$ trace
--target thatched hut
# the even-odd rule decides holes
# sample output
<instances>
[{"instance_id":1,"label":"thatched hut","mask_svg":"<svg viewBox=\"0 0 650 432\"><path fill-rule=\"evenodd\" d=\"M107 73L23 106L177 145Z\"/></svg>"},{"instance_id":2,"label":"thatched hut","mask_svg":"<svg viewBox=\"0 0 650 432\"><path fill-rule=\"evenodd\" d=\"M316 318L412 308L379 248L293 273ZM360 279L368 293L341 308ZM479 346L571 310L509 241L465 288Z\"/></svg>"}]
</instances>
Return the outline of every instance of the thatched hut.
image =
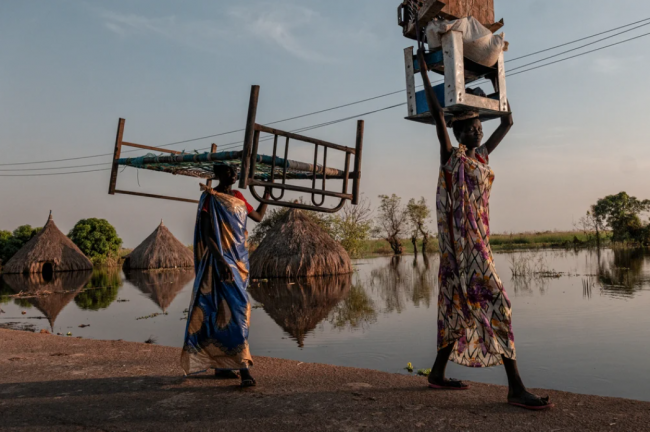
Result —
<instances>
[{"instance_id":1,"label":"thatched hut","mask_svg":"<svg viewBox=\"0 0 650 432\"><path fill-rule=\"evenodd\" d=\"M192 252L175 237L161 220L160 224L153 233L149 236L125 258L124 269L140 269L144 270L193 267L194 263L194 257Z\"/></svg>"},{"instance_id":2,"label":"thatched hut","mask_svg":"<svg viewBox=\"0 0 650 432\"><path fill-rule=\"evenodd\" d=\"M313 278L302 278L294 281L282 280L273 280L265 282L253 282L248 290L254 300L262 304L267 314L302 347L307 334L315 329L320 322L327 318L332 309L349 294L351 286L351 275L341 275Z\"/></svg>"},{"instance_id":3,"label":"thatched hut","mask_svg":"<svg viewBox=\"0 0 650 432\"><path fill-rule=\"evenodd\" d=\"M291 209L275 224L258 247L250 257L250 273L253 278L292 278L347 274L352 273L353 269L350 258L345 249L312 220L299 209Z\"/></svg>"},{"instance_id":4,"label":"thatched hut","mask_svg":"<svg viewBox=\"0 0 650 432\"><path fill-rule=\"evenodd\" d=\"M4 282L16 293L22 293L29 296L25 299L40 311L48 320L52 330L56 319L62 310L72 301L91 279L92 271L80 271L74 272L58 273L54 274L51 280L46 280L39 274L31 274L26 276L15 274L7 274L3 275Z\"/></svg>"},{"instance_id":5,"label":"thatched hut","mask_svg":"<svg viewBox=\"0 0 650 432\"><path fill-rule=\"evenodd\" d=\"M43 229L25 244L7 263L3 268L3 272L9 274L23 274L37 273L42 274L49 278L54 272L62 272L88 270L93 268L92 263L70 239L60 231L53 221L51 212Z\"/></svg>"},{"instance_id":6,"label":"thatched hut","mask_svg":"<svg viewBox=\"0 0 650 432\"><path fill-rule=\"evenodd\" d=\"M160 308L164 313L180 291L194 279L194 269L176 269L178 270L160 271L152 271L132 270L124 272L127 280L143 293L150 297Z\"/></svg>"}]
</instances>

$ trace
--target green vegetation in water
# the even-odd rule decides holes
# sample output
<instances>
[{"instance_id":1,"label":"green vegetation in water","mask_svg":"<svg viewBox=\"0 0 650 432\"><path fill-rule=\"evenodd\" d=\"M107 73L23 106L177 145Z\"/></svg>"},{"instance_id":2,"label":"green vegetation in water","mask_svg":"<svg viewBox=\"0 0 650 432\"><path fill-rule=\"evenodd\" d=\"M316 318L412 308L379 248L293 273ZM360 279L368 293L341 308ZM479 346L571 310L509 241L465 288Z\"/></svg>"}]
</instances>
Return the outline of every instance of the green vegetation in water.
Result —
<instances>
[{"instance_id":1,"label":"green vegetation in water","mask_svg":"<svg viewBox=\"0 0 650 432\"><path fill-rule=\"evenodd\" d=\"M116 263L119 258L119 253L122 242L115 229L109 222L104 219L91 218L78 221L68 235L68 236L80 249L86 256L92 260L94 264L105 264Z\"/></svg>"},{"instance_id":2,"label":"green vegetation in water","mask_svg":"<svg viewBox=\"0 0 650 432\"><path fill-rule=\"evenodd\" d=\"M29 309L33 307L33 306L28 299L24 298L23 298L18 297L14 298L14 304L20 307L25 309Z\"/></svg>"},{"instance_id":3,"label":"green vegetation in water","mask_svg":"<svg viewBox=\"0 0 650 432\"><path fill-rule=\"evenodd\" d=\"M123 283L119 270L111 268L95 268L93 272L91 279L82 292L74 298L74 302L83 310L91 310L95 311L109 307L113 302L117 300L119 290Z\"/></svg>"},{"instance_id":4,"label":"green vegetation in water","mask_svg":"<svg viewBox=\"0 0 650 432\"><path fill-rule=\"evenodd\" d=\"M572 231L570 232L550 232L507 234L493 234L490 238L490 246L494 252L505 251L546 249L570 249L594 246L593 240L589 233ZM386 241L382 239L372 239L364 242L361 248L361 256L369 257L393 255L393 251ZM439 253L437 237L431 237L427 245L426 252L432 255ZM403 254L414 254L413 243L402 238ZM611 239L611 233L601 234L601 242ZM423 250L421 241L417 242L419 252Z\"/></svg>"},{"instance_id":5,"label":"green vegetation in water","mask_svg":"<svg viewBox=\"0 0 650 432\"><path fill-rule=\"evenodd\" d=\"M22 225L12 232L0 230L0 262L5 263L10 260L13 256L19 250L32 238L39 232L40 232L42 228L33 228L29 225Z\"/></svg>"},{"instance_id":6,"label":"green vegetation in water","mask_svg":"<svg viewBox=\"0 0 650 432\"><path fill-rule=\"evenodd\" d=\"M5 284L4 283L2 279L0 277L0 304L6 304L10 303L12 299L10 296L14 294L13 290L12 290Z\"/></svg>"},{"instance_id":7,"label":"green vegetation in water","mask_svg":"<svg viewBox=\"0 0 650 432\"><path fill-rule=\"evenodd\" d=\"M635 196L630 196L625 192L621 192L615 195L609 195L601 199L587 211L586 216L581 219L580 223L585 231L591 231L595 233L595 241L600 245L600 235L606 228L612 232L612 242L619 243L646 246L650 246L650 223L642 221L641 216L650 212L650 200L638 200Z\"/></svg>"},{"instance_id":8,"label":"green vegetation in water","mask_svg":"<svg viewBox=\"0 0 650 432\"><path fill-rule=\"evenodd\" d=\"M431 373L431 369L418 369L416 373L419 376L423 376L427 377ZM410 361L405 368L403 369L408 371L409 373L413 373L415 369Z\"/></svg>"},{"instance_id":9,"label":"green vegetation in water","mask_svg":"<svg viewBox=\"0 0 650 432\"><path fill-rule=\"evenodd\" d=\"M351 328L357 328L367 323L372 323L376 321L377 315L374 303L360 284L353 284L347 297L337 305L330 315L329 322L336 328L342 329L348 326Z\"/></svg>"},{"instance_id":10,"label":"green vegetation in water","mask_svg":"<svg viewBox=\"0 0 650 432\"><path fill-rule=\"evenodd\" d=\"M162 313L153 313L149 315L136 318L136 320L148 319L163 315L168 315L167 311Z\"/></svg>"}]
</instances>

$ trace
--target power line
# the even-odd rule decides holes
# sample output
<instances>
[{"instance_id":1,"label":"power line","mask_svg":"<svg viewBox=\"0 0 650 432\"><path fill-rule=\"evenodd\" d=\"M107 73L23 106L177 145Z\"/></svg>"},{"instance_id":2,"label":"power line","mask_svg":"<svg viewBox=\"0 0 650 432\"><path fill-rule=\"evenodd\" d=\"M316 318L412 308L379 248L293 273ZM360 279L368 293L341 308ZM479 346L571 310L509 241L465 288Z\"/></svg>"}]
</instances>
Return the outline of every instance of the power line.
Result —
<instances>
[{"instance_id":1,"label":"power line","mask_svg":"<svg viewBox=\"0 0 650 432\"><path fill-rule=\"evenodd\" d=\"M302 118L327 112L405 92L403 90L399 90L333 107L272 122L266 125L271 125ZM508 60L510 62L542 53L608 33L640 23L650 21L650 17L638 21L611 29L549 48ZM112 156L112 153L102 154L78 157L50 160L30 162L6 163L0 164L0 166L27 165L50 163L66 161L87 159L99 157ZM528 64L517 67L513 71L519 69L586 47L634 30L649 24L645 24L607 37L571 50L566 51ZM185 140L159 145L158 147L165 147L192 142L199 141L204 139L218 137L244 131L244 129L238 129L236 130ZM636 37L614 44L586 52L585 54L590 53L602 49L639 38L640 37ZM34 169L23 169L26 170L32 170L65 169L62 167L52 167L54 168ZM91 164L89 165L79 165L74 167L97 166L104 164ZM133 150L126 150L122 153L136 152L141 150L135 149ZM547 64L548 65L558 63L565 60L561 60ZM543 65L539 67L526 70L533 70L547 66ZM583 54L566 58L568 59L575 58ZM517 73L511 75L517 75Z\"/></svg>"},{"instance_id":2,"label":"power line","mask_svg":"<svg viewBox=\"0 0 650 432\"><path fill-rule=\"evenodd\" d=\"M102 171L108 171L112 168L107 168L105 169L99 169L91 170L79 171L60 173L47 173L25 174L0 174L0 177L28 177L47 176L64 175L73 174L86 173Z\"/></svg>"},{"instance_id":3,"label":"power line","mask_svg":"<svg viewBox=\"0 0 650 432\"><path fill-rule=\"evenodd\" d=\"M339 123L353 119L357 119L364 116L406 105L405 103L398 104L363 113L315 125L305 127L291 131L293 133L298 133L307 131ZM20 174L0 174L0 177L29 177L42 176L57 175L74 174L92 172L107 171L112 168L107 168L105 169L101 169L82 171L78 171L62 173L52 173ZM273 139L273 135L269 137L260 139L260 141L268 141ZM240 146L242 142L234 142L226 145L235 145ZM206 149L198 149L202 151Z\"/></svg>"},{"instance_id":4,"label":"power line","mask_svg":"<svg viewBox=\"0 0 650 432\"><path fill-rule=\"evenodd\" d=\"M627 33L646 26L650 25L650 22L615 34L589 43L551 56L529 63L517 67L509 70L512 72L521 69L534 64L540 63L547 60L572 52L576 51L583 48L596 44L608 39L618 36L622 34Z\"/></svg>"},{"instance_id":5,"label":"power line","mask_svg":"<svg viewBox=\"0 0 650 432\"><path fill-rule=\"evenodd\" d=\"M51 170L68 169L84 167L101 166L110 165L110 163L98 163L96 164L91 164L79 165L59 167L39 168L28 168L6 169L0 169L1 172L8 171L36 171Z\"/></svg>"},{"instance_id":6,"label":"power line","mask_svg":"<svg viewBox=\"0 0 650 432\"><path fill-rule=\"evenodd\" d=\"M642 38L650 35L650 32L615 43L601 47L582 53L578 54L562 59L549 63L517 72L506 75L509 76L514 76L523 73L538 69L555 64L578 57L605 49L611 47Z\"/></svg>"},{"instance_id":7,"label":"power line","mask_svg":"<svg viewBox=\"0 0 650 432\"><path fill-rule=\"evenodd\" d=\"M359 104L366 102L401 93L405 90L400 90L360 100L330 108L321 110L284 119L268 123L265 125L271 125L319 114ZM87 159L99 157L112 156L114 153L105 153L107 154L102 154L78 157L50 160L30 162L6 163L0 164L0 166L25 165L41 164L48 163ZM212 135L180 141L159 145L157 147L167 147L175 145L198 141L209 138L217 137L245 131L245 129L239 129ZM141 151L138 149L133 150L126 150L122 153L127 153ZM82 165L86 167L91 165Z\"/></svg>"},{"instance_id":8,"label":"power line","mask_svg":"<svg viewBox=\"0 0 650 432\"><path fill-rule=\"evenodd\" d=\"M511 59L507 60L507 62L510 62L533 56L542 53L550 51L579 42L586 40L624 28L637 24L648 21L650 21L650 18L645 18L645 19L638 21L622 26L608 30L585 37L569 42L565 43L549 48L538 51L518 57Z\"/></svg>"}]
</instances>

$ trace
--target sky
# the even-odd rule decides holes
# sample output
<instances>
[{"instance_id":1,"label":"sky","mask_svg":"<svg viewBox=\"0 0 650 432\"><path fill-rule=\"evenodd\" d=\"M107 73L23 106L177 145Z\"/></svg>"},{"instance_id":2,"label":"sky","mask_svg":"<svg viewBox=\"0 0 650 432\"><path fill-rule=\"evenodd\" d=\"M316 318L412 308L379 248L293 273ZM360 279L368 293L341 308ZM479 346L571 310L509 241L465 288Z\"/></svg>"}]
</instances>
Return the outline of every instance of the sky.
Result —
<instances>
[{"instance_id":1,"label":"sky","mask_svg":"<svg viewBox=\"0 0 650 432\"><path fill-rule=\"evenodd\" d=\"M174 1L160 0L98 1L54 0L0 1L0 164L18 163L112 154L118 118L126 118L124 140L154 146L244 128L251 84L261 85L257 122L263 124L399 90L405 87L403 49L414 44L403 37L396 21L397 0ZM650 198L650 149L647 136L650 89L648 82L650 36L555 65L511 77L507 82L515 127L490 158L496 176L491 199L492 232L569 230L598 198L624 191L639 198ZM183 243L192 243L196 205L122 195L108 196L109 170L49 177L31 175L108 168L111 155L45 164L0 166L0 229L11 230L24 223L42 227L51 209L58 227L66 234L80 218L105 218L115 226L126 247L135 247L155 229L161 219ZM404 120L407 108L403 106L360 117L365 121L362 193L376 206L378 194L398 194L403 200L424 197L434 206L439 163L439 147L433 127ZM650 17L650 2L639 0L581 0L496 0L496 16L505 20L504 32L511 45L505 60ZM198 180L129 169L119 175L118 188L150 193L198 198ZM405 92L274 126L289 131L406 102ZM304 133L314 137L354 147L356 123L352 120ZM244 134L236 133L170 147L188 151L239 141ZM650 32L649 25L593 47ZM507 64L507 69L538 59L543 55ZM499 125L485 122L486 136ZM31 170L66 166L63 170ZM305 152L295 155L310 161Z\"/></svg>"}]
</instances>

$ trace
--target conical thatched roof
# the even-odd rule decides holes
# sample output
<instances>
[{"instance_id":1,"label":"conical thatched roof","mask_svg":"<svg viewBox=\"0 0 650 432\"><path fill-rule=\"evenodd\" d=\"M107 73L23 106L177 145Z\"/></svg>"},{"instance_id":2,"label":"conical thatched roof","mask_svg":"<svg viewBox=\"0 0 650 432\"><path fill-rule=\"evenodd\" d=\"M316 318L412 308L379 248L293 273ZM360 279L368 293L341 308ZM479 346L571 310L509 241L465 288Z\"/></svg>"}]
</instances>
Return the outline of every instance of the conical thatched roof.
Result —
<instances>
[{"instance_id":1,"label":"conical thatched roof","mask_svg":"<svg viewBox=\"0 0 650 432\"><path fill-rule=\"evenodd\" d=\"M272 228L250 258L250 272L253 278L291 278L346 274L353 272L349 256L345 249L300 210L291 209Z\"/></svg>"},{"instance_id":2,"label":"conical thatched roof","mask_svg":"<svg viewBox=\"0 0 650 432\"><path fill-rule=\"evenodd\" d=\"M4 282L16 293L22 292L27 294L39 296L26 299L40 311L48 320L52 329L55 321L60 312L67 306L89 281L92 275L92 271L78 271L80 272L60 273L54 274L53 279L49 281L45 281L39 274L32 274L27 276L12 274L3 276Z\"/></svg>"},{"instance_id":3,"label":"conical thatched roof","mask_svg":"<svg viewBox=\"0 0 650 432\"><path fill-rule=\"evenodd\" d=\"M301 348L304 344L305 336L327 317L333 308L348 295L351 285L351 275L334 276L311 278L302 278L294 281L282 280L273 280L266 282L256 282L251 284L249 291L254 300L262 304L264 309L273 320L297 341Z\"/></svg>"},{"instance_id":4,"label":"conical thatched roof","mask_svg":"<svg viewBox=\"0 0 650 432\"><path fill-rule=\"evenodd\" d=\"M194 263L194 257L192 252L176 238L162 222L157 229L127 256L124 263L124 268L129 269L153 269L174 268L193 267Z\"/></svg>"},{"instance_id":5,"label":"conical thatched roof","mask_svg":"<svg viewBox=\"0 0 650 432\"><path fill-rule=\"evenodd\" d=\"M175 269L177 270L153 271L131 270L125 272L126 279L142 292L147 295L165 312L176 296L184 287L194 279L194 273L193 269Z\"/></svg>"},{"instance_id":6,"label":"conical thatched roof","mask_svg":"<svg viewBox=\"0 0 650 432\"><path fill-rule=\"evenodd\" d=\"M55 224L51 213L43 229L24 245L7 263L4 267L3 272L9 274L32 273L42 273L46 264L51 265L51 272L60 272L86 270L90 270L94 267L91 262L71 240L61 232Z\"/></svg>"}]
</instances>

